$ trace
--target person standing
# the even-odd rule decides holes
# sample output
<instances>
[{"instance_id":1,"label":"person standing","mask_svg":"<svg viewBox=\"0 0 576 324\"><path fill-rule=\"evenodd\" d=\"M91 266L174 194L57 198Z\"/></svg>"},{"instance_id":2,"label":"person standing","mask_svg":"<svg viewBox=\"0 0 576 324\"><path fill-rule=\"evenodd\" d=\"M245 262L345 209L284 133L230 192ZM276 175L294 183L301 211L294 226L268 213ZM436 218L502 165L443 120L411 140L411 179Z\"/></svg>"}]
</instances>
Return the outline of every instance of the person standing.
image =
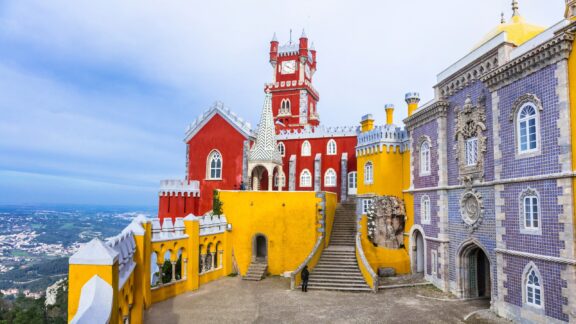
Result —
<instances>
[{"instance_id":1,"label":"person standing","mask_svg":"<svg viewBox=\"0 0 576 324\"><path fill-rule=\"evenodd\" d=\"M303 293L304 292L307 292L308 283L309 277L309 273L307 265L306 264L301 272L302 288Z\"/></svg>"}]
</instances>

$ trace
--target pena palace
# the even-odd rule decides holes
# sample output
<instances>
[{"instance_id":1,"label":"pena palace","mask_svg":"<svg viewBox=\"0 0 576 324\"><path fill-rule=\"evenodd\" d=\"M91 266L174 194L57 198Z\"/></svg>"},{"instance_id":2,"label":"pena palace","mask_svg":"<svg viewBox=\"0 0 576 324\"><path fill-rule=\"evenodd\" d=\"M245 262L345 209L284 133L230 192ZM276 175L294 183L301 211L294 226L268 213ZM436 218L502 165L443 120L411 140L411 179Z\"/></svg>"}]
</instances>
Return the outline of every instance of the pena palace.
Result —
<instances>
[{"instance_id":1,"label":"pena palace","mask_svg":"<svg viewBox=\"0 0 576 324\"><path fill-rule=\"evenodd\" d=\"M398 109L406 109L408 117L402 121L394 121L395 104L385 104L386 120L378 123L367 110L361 120L341 128L322 125L319 91L314 87L318 53L303 31L298 41L281 42L273 35L268 56L273 78L265 85L259 123L256 128L218 101L198 116L185 130L186 164L185 178L160 181L158 217L138 217L118 236L104 240L94 239L70 258L69 315L71 322L142 323L145 308L234 273L244 280L263 280L270 275L284 276L293 290L301 285L300 273L306 266L310 272L309 289L378 293L384 277L411 275L461 299L484 298L490 301L490 309L499 316L521 323L576 322L576 46L576 0L565 0L565 11L558 13L558 23L545 27L531 23L522 14L517 0L512 0L510 17L503 17L471 50L437 75L433 98L421 105L418 92L408 92Z\"/></svg>"}]
</instances>

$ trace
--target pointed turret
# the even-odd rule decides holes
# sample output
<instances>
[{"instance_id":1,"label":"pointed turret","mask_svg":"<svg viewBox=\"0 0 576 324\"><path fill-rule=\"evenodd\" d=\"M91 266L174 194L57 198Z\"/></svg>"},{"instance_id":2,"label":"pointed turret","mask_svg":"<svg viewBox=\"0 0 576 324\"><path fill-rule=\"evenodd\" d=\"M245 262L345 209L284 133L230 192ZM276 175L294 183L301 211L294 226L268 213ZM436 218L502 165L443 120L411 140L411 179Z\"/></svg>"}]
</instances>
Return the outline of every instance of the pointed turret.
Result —
<instances>
[{"instance_id":1,"label":"pointed turret","mask_svg":"<svg viewBox=\"0 0 576 324\"><path fill-rule=\"evenodd\" d=\"M302 60L306 60L308 56L308 39L305 33L304 29L303 28L302 34L299 40L299 54Z\"/></svg>"},{"instance_id":2,"label":"pointed turret","mask_svg":"<svg viewBox=\"0 0 576 324\"><path fill-rule=\"evenodd\" d=\"M276 32L275 34L274 32L273 37L270 43L270 62L273 67L277 66L276 65L277 60L278 56L278 47L279 43L276 36Z\"/></svg>"},{"instance_id":3,"label":"pointed turret","mask_svg":"<svg viewBox=\"0 0 576 324\"><path fill-rule=\"evenodd\" d=\"M281 164L282 162L281 154L277 148L277 143L275 137L275 127L273 119L272 106L272 95L268 92L265 97L265 100L258 129L257 137L248 157L250 162L268 162Z\"/></svg>"}]
</instances>

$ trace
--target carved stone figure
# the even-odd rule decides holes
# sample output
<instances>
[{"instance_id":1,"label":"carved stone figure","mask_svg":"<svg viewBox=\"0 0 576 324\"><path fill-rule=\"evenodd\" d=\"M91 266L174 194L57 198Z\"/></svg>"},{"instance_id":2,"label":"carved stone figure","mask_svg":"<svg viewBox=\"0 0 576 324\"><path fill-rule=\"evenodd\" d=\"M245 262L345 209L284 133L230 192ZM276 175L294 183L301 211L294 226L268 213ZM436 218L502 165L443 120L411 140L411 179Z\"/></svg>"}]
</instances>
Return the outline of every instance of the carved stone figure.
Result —
<instances>
[{"instance_id":1,"label":"carved stone figure","mask_svg":"<svg viewBox=\"0 0 576 324\"><path fill-rule=\"evenodd\" d=\"M374 201L368 213L368 235L370 240L376 245L382 247L394 249L403 248L403 244L405 221L406 215L404 202L399 198L391 196L374 197Z\"/></svg>"}]
</instances>

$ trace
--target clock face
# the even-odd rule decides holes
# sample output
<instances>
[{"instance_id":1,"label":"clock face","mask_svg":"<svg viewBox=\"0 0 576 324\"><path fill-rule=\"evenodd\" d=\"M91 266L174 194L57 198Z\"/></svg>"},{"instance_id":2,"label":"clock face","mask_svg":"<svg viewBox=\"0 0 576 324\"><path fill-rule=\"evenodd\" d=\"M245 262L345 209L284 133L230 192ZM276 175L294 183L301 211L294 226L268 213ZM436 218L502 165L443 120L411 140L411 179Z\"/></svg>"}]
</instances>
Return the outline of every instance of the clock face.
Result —
<instances>
[{"instance_id":1,"label":"clock face","mask_svg":"<svg viewBox=\"0 0 576 324\"><path fill-rule=\"evenodd\" d=\"M310 71L310 66L308 65L306 65L305 69L305 73L307 78L310 78L311 70Z\"/></svg>"},{"instance_id":2,"label":"clock face","mask_svg":"<svg viewBox=\"0 0 576 324\"><path fill-rule=\"evenodd\" d=\"M295 72L296 70L296 61L294 60L290 60L292 61L286 61L282 62L281 69L281 73L284 74L291 74Z\"/></svg>"}]
</instances>

